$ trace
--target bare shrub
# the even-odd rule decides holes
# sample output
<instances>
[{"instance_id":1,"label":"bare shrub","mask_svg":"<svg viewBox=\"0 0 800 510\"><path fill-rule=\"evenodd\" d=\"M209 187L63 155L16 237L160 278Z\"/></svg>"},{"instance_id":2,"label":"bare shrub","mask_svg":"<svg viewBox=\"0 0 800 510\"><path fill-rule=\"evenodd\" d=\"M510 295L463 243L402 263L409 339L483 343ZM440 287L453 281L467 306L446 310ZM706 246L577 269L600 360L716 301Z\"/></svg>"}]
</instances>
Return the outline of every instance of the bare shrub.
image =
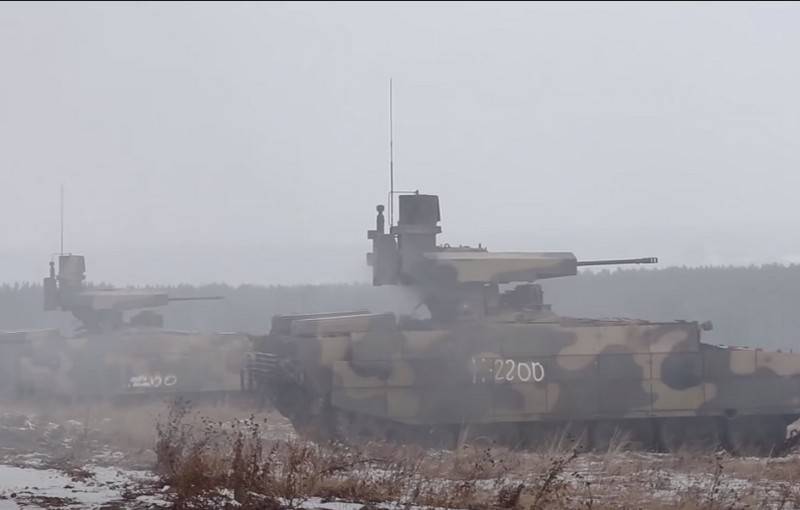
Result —
<instances>
[{"instance_id":1,"label":"bare shrub","mask_svg":"<svg viewBox=\"0 0 800 510\"><path fill-rule=\"evenodd\" d=\"M531 508L543 508L555 503L563 503L566 496L568 485L562 476L568 464L574 460L578 454L577 450L573 450L569 455L560 455L552 458L548 468L545 472L534 494Z\"/></svg>"},{"instance_id":2,"label":"bare shrub","mask_svg":"<svg viewBox=\"0 0 800 510\"><path fill-rule=\"evenodd\" d=\"M179 509L188 508L204 508L213 506L217 499L217 487L225 486L225 475L218 442L223 433L222 426L203 418L201 431L197 431L193 425L185 421L191 409L188 401L178 399L170 407L166 423L159 422L156 426L158 440L155 449L157 459L156 472L175 490L175 507Z\"/></svg>"},{"instance_id":3,"label":"bare shrub","mask_svg":"<svg viewBox=\"0 0 800 510\"><path fill-rule=\"evenodd\" d=\"M562 435L546 453L521 452L487 446L465 445L451 452L377 442L349 445L338 443L313 443L296 439L274 439L269 432L269 422L257 418L214 420L199 417L186 403L178 402L171 408L165 422L157 426L158 471L164 484L170 485L175 509L233 508L270 510L308 508L312 500L356 502L371 507L460 509L471 510L522 510L590 508L681 508L687 510L734 508L780 508L798 506L798 459L763 461L760 471L748 460L684 452L682 456L625 452L620 445L627 440L621 436L602 454L579 454L578 448L568 449Z\"/></svg>"},{"instance_id":4,"label":"bare shrub","mask_svg":"<svg viewBox=\"0 0 800 510\"><path fill-rule=\"evenodd\" d=\"M547 468L524 477L512 476L514 469L519 467L518 458L505 449L463 447L455 451L435 452L377 442L353 446L336 443L318 444L297 440L264 440L263 423L252 418L222 422L195 418L187 402L177 401L170 409L166 421L157 425L157 470L164 483L172 486L175 508L207 508L224 505L223 498L232 499L238 508L299 508L312 497L366 503L392 503L422 507L457 508L477 510L522 508L529 499L535 508L541 508L560 499L567 486L562 477L565 467L578 453L554 456Z\"/></svg>"}]
</instances>

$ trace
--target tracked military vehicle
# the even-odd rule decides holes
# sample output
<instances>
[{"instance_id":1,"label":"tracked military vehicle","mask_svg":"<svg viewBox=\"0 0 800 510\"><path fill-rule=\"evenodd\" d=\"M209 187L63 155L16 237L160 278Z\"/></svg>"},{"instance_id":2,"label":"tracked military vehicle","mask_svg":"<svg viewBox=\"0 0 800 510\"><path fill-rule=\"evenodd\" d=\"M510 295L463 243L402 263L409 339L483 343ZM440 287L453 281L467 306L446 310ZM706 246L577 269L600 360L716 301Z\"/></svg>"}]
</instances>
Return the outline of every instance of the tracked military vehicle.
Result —
<instances>
[{"instance_id":1,"label":"tracked military vehicle","mask_svg":"<svg viewBox=\"0 0 800 510\"><path fill-rule=\"evenodd\" d=\"M241 367L245 353L252 348L247 335L176 331L164 329L163 317L154 310L173 301L219 298L174 298L165 293L125 289L104 289L85 285L85 258L79 255L63 254L58 257L58 275L54 263L50 261L50 272L43 282L45 311L68 311L79 321L79 327L67 335L55 329L0 334L0 351L9 367L0 378L5 393L21 398L38 397L76 398L149 396L165 394L204 396L238 392L241 385Z\"/></svg>"},{"instance_id":2,"label":"tracked military vehicle","mask_svg":"<svg viewBox=\"0 0 800 510\"><path fill-rule=\"evenodd\" d=\"M592 261L580 261L571 253L495 253L479 247L437 245L440 217L438 196L411 194L399 196L399 221L386 232L382 206L378 206L376 228L367 232L373 248L368 257L375 285L402 285L416 289L430 316L422 318L355 312L273 317L271 333L257 340L257 350L248 357L247 387L267 394L298 430L324 438L348 439L371 438L449 445L476 438L488 438L515 446L538 446L565 432L582 446L603 450L617 436L649 449L710 448L725 446L739 453L770 454L784 443L787 424L800 416L800 355L702 343L701 334L711 325L685 321L601 320L559 316L544 302L539 280L576 275L581 266L656 263L654 258Z\"/></svg>"}]
</instances>

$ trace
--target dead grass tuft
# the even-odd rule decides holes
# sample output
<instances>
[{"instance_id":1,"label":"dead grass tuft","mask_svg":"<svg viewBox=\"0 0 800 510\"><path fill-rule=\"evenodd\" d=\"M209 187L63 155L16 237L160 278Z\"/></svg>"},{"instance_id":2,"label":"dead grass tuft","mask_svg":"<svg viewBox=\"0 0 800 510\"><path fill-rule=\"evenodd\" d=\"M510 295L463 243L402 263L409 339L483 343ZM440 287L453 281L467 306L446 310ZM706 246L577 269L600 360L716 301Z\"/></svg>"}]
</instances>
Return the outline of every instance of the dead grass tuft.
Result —
<instances>
[{"instance_id":1,"label":"dead grass tuft","mask_svg":"<svg viewBox=\"0 0 800 510\"><path fill-rule=\"evenodd\" d=\"M678 508L686 510L707 510L747 508L800 508L800 458L742 460L722 454L655 454L626 451L627 437L616 436L603 454L580 454L579 441L565 433L554 437L548 448L538 453L467 444L453 451L426 450L419 447L373 442L355 446L336 443L319 444L293 439L276 439L268 433L270 421L251 416L245 419L213 420L202 418L187 405L176 403L157 430L158 471L164 484L172 486L175 508L221 508L227 505L245 509L264 508L269 510L307 508L317 500L353 502L372 508L499 510L642 508Z\"/></svg>"},{"instance_id":2,"label":"dead grass tuft","mask_svg":"<svg viewBox=\"0 0 800 510\"><path fill-rule=\"evenodd\" d=\"M428 508L460 508L472 510L539 508L565 501L568 484L565 478L566 467L577 457L577 452L552 456L543 469L528 472L521 476L515 473L521 466L517 456L507 450L487 447L477 448L467 445L455 451L428 451L412 447L407 448L380 442L352 446L336 443L318 444L297 440L269 440L264 437L265 422L253 418L224 422L194 418L187 403L175 402L164 422L157 426L157 469L164 483L172 487L175 508L218 508L226 496L241 508L298 508L312 498L375 504L390 504Z\"/></svg>"}]
</instances>

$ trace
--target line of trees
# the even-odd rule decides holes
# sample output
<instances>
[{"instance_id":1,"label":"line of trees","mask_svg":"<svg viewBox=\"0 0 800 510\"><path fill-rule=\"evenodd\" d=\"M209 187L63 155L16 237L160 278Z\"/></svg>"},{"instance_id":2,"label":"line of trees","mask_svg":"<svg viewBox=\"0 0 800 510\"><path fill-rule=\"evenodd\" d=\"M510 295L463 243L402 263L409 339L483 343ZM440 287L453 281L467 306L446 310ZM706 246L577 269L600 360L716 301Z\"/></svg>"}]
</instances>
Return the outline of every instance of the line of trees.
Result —
<instances>
[{"instance_id":1,"label":"line of trees","mask_svg":"<svg viewBox=\"0 0 800 510\"><path fill-rule=\"evenodd\" d=\"M716 328L705 336L709 342L786 349L800 349L800 312L800 266L767 265L755 267L721 267L649 269L630 269L582 273L577 277L543 281L546 300L562 315L590 317L626 317L656 320L711 320ZM206 296L223 296L223 301L176 302L162 309L167 327L185 330L267 332L273 314L362 309L408 313L418 304L413 294L407 290L391 287L376 288L366 284L283 286L233 286L217 284L200 286L183 285L156 289L177 297ZM67 313L42 311L42 290L39 284L0 285L0 331L67 326L74 320Z\"/></svg>"},{"instance_id":2,"label":"line of trees","mask_svg":"<svg viewBox=\"0 0 800 510\"><path fill-rule=\"evenodd\" d=\"M585 273L576 278L556 280L545 283L545 297L562 314L596 317L626 316L654 320L711 320L715 330L704 335L707 341L714 343L780 349L800 349L800 265L765 265L746 267L667 268L659 270L637 269Z\"/></svg>"}]
</instances>

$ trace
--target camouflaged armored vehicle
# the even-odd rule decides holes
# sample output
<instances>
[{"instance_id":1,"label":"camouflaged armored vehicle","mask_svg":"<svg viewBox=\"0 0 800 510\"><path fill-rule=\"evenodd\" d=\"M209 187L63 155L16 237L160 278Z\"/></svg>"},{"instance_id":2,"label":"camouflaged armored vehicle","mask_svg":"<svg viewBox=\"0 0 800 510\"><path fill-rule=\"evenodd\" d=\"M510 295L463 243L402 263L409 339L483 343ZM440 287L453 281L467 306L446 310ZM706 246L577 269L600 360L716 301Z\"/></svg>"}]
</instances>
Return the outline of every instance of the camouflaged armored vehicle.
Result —
<instances>
[{"instance_id":1,"label":"camouflaged armored vehicle","mask_svg":"<svg viewBox=\"0 0 800 510\"><path fill-rule=\"evenodd\" d=\"M784 443L787 424L800 416L800 355L701 343L701 333L711 325L685 321L599 320L558 316L544 301L538 280L575 275L580 266L657 262L653 259L580 261L571 253L492 253L483 248L437 246L440 216L438 196L413 194L399 196L399 222L385 232L382 206L378 206L377 228L367 233L374 247L368 258L376 285L407 285L416 290L430 315L424 319L355 312L274 317L270 334L257 340L258 350L248 358L247 387L270 395L277 408L292 420L296 428L323 437L345 439L364 437L452 445L461 440L486 437L515 446L536 446L565 431L584 446L604 450L616 434L646 448L664 450L727 447L740 453L770 453Z\"/></svg>"},{"instance_id":2,"label":"camouflaged armored vehicle","mask_svg":"<svg viewBox=\"0 0 800 510\"><path fill-rule=\"evenodd\" d=\"M151 308L165 306L168 302L209 298L171 298L166 293L120 289L96 289L85 286L85 259L78 255L60 255L58 276L51 261L49 276L44 279L44 308L49 311L60 310L71 312L80 322L80 327L70 336L62 335L59 330L0 333L0 351L5 367L0 377L0 394L19 397L62 397L66 398L144 396L176 393L191 395L215 395L239 391L241 386L241 366L246 352L253 347L246 335L174 331L163 329L163 318Z\"/></svg>"}]
</instances>

